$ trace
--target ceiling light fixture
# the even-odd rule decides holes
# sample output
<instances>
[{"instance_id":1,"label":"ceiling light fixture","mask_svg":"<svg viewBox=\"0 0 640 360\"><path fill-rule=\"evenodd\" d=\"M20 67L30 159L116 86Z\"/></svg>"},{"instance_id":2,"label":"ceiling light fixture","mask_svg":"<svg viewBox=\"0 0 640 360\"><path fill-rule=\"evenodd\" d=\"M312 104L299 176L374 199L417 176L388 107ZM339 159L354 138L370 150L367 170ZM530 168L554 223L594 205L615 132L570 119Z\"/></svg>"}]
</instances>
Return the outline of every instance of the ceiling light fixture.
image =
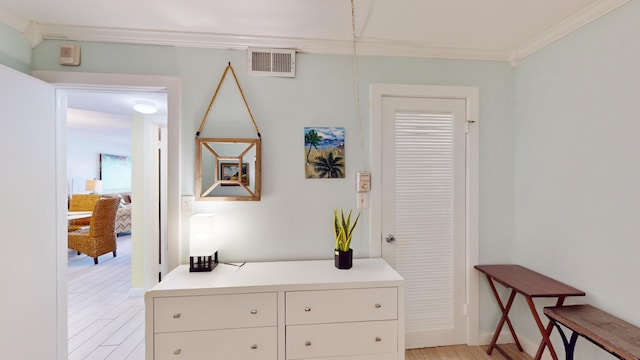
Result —
<instances>
[{"instance_id":1,"label":"ceiling light fixture","mask_svg":"<svg viewBox=\"0 0 640 360\"><path fill-rule=\"evenodd\" d=\"M157 107L153 103L146 101L138 101L133 105L133 109L138 112L144 114L153 114L157 112L158 111Z\"/></svg>"}]
</instances>

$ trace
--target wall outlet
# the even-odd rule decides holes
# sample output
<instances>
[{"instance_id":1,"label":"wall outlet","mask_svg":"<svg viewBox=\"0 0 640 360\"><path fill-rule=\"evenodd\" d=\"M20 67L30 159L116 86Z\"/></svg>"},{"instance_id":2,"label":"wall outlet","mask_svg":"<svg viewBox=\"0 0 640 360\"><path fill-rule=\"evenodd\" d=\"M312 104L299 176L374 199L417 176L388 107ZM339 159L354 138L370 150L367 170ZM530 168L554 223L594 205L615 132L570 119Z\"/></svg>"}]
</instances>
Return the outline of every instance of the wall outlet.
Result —
<instances>
[{"instance_id":1,"label":"wall outlet","mask_svg":"<svg viewBox=\"0 0 640 360\"><path fill-rule=\"evenodd\" d=\"M358 204L357 205L358 209L365 209L369 208L369 193L365 192L358 192L357 195L357 200Z\"/></svg>"}]
</instances>

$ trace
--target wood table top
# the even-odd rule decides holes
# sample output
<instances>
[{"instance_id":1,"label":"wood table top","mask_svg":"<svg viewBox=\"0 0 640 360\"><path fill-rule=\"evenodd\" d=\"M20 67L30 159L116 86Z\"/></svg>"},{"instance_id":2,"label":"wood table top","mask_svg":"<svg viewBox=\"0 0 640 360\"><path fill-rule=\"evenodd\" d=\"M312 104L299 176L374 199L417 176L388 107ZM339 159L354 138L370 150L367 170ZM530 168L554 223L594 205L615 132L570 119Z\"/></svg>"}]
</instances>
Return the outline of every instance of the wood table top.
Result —
<instances>
[{"instance_id":1,"label":"wood table top","mask_svg":"<svg viewBox=\"0 0 640 360\"><path fill-rule=\"evenodd\" d=\"M585 296L584 292L561 282L519 265L509 264L497 264L495 265L476 265L475 268L484 273L507 288L511 288L526 296L533 297L550 297L573 296Z\"/></svg>"},{"instance_id":2,"label":"wood table top","mask_svg":"<svg viewBox=\"0 0 640 360\"><path fill-rule=\"evenodd\" d=\"M67 219L68 221L86 218L91 218L93 212L89 211L69 211L67 214Z\"/></svg>"},{"instance_id":3,"label":"wood table top","mask_svg":"<svg viewBox=\"0 0 640 360\"><path fill-rule=\"evenodd\" d=\"M606 350L611 353L617 354L622 359L640 359L640 328L607 313L597 308L590 305L571 305L573 306L549 307L544 309L544 313L549 317L568 327L579 334L599 344Z\"/></svg>"}]
</instances>

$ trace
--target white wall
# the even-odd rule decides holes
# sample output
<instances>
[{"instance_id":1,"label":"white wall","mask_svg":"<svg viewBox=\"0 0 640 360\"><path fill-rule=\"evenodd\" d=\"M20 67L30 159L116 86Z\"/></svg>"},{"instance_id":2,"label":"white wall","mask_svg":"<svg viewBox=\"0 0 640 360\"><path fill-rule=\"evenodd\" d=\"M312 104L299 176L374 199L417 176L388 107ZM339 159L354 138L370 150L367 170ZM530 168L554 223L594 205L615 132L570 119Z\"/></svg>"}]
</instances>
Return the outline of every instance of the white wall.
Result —
<instances>
[{"instance_id":1,"label":"white wall","mask_svg":"<svg viewBox=\"0 0 640 360\"><path fill-rule=\"evenodd\" d=\"M55 197L62 188L56 169L55 115L54 89L49 85L0 65L0 112L2 116L0 131L4 135L0 145L0 151L4 156L5 169L0 180L0 186L4 191L3 200L0 204L2 231L0 258L4 271L0 301L0 345L3 359L48 359L57 357L67 349L57 349L58 339L56 333L66 337L66 331L58 332L58 316L66 316L66 308L60 309L57 302L63 297L58 292L56 266L64 255L56 253L56 236L63 236L62 220L57 218L56 213L64 214L63 200ZM66 283L60 287L66 290Z\"/></svg>"},{"instance_id":2,"label":"white wall","mask_svg":"<svg viewBox=\"0 0 640 360\"><path fill-rule=\"evenodd\" d=\"M110 139L98 130L69 130L67 137L67 175L68 189L72 189L72 193L88 193L85 190L85 181L91 179L100 179L100 162L99 155L103 153L117 155L131 155L131 135L129 134L128 139ZM67 111L67 118L74 122L74 118L82 118L86 121L107 122L111 119L120 122L127 117L119 115L69 108ZM130 191L130 189L124 189L123 190Z\"/></svg>"},{"instance_id":3,"label":"white wall","mask_svg":"<svg viewBox=\"0 0 640 360\"><path fill-rule=\"evenodd\" d=\"M633 1L526 59L517 69L517 82L515 162L515 245L517 262L565 282L586 292L587 296L574 301L591 303L640 326L640 313L638 309L640 265L640 183L638 98L640 88L640 2ZM512 322L526 336L537 341L539 337L523 302L517 303L518 317ZM599 359L604 357L602 350L593 350L584 340L578 340L576 359Z\"/></svg>"}]
</instances>

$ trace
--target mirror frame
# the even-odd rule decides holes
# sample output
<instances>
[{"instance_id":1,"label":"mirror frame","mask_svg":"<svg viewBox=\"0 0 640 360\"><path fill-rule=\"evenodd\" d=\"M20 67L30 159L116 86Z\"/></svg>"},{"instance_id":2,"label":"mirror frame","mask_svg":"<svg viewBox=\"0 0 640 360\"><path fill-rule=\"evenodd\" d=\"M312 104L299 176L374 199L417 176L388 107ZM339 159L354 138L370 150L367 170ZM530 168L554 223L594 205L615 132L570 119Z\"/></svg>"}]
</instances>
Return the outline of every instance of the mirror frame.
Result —
<instances>
[{"instance_id":1,"label":"mirror frame","mask_svg":"<svg viewBox=\"0 0 640 360\"><path fill-rule=\"evenodd\" d=\"M261 138L197 138L196 141L195 186L196 196L196 201L260 201L261 191ZM243 163L243 157L254 145L256 154L254 176L254 191L244 184L241 177L237 180L222 180L219 173L219 161L236 161L240 164ZM202 178L202 153L203 149L209 151L215 158L215 183L206 189L203 189ZM250 145L242 153L237 156L223 156L216 154L210 144L242 144L244 143ZM233 185L242 187L246 192L248 196L219 196L207 195L217 187L223 185Z\"/></svg>"}]
</instances>

